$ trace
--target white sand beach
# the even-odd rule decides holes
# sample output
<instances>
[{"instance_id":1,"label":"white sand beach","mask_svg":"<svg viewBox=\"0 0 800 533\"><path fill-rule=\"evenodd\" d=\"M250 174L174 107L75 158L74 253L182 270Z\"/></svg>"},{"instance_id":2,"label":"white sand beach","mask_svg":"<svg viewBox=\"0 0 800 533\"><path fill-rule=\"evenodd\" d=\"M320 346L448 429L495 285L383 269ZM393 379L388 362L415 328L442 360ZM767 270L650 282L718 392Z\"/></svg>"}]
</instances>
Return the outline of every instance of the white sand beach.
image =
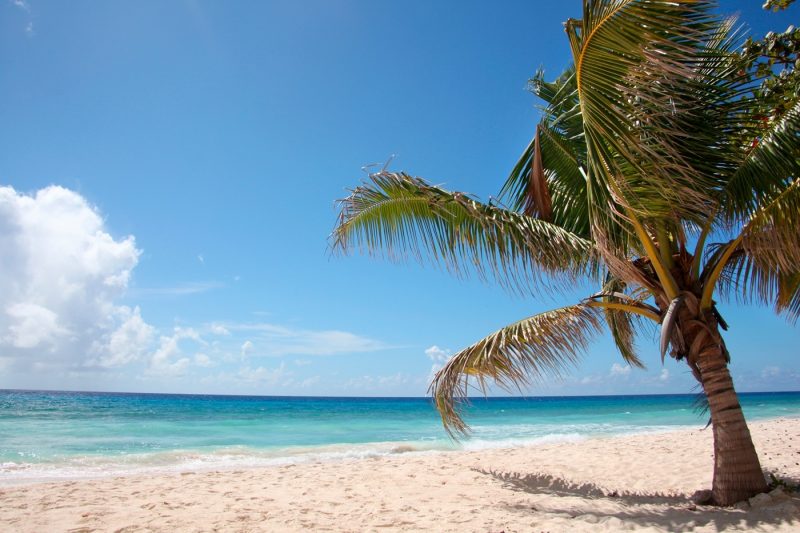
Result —
<instances>
[{"instance_id":1,"label":"white sand beach","mask_svg":"<svg viewBox=\"0 0 800 533\"><path fill-rule=\"evenodd\" d=\"M589 440L574 443L496 450L398 455L378 458L257 468L245 470L136 476L0 487L0 530L9 532L92 531L424 531L536 532L587 531L800 531L800 495L776 494L739 508L717 508L692 505L688 498L695 490L710 488L712 471L711 431L696 430ZM800 419L777 419L750 424L764 469L797 482L800 478Z\"/></svg>"}]
</instances>

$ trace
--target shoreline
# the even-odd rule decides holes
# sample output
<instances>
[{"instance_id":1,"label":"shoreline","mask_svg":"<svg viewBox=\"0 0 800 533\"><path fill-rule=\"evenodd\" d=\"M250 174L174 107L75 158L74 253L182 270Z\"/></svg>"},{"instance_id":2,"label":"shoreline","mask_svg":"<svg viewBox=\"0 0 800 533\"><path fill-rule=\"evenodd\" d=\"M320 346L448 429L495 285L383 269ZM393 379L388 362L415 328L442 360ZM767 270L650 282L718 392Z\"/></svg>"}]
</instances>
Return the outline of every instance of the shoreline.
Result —
<instances>
[{"instance_id":1,"label":"shoreline","mask_svg":"<svg viewBox=\"0 0 800 533\"><path fill-rule=\"evenodd\" d=\"M354 443L340 443L312 446L294 446L264 450L240 446L221 447L213 450L177 449L147 454L99 455L89 456L97 462L90 464L85 463L86 456L76 456L77 463L53 465L38 463L0 464L0 488L25 486L43 483L56 483L147 476L165 476L191 473L229 472L243 470L266 469L292 465L329 464L397 456L412 457L445 454L462 454L509 451L523 449L574 444L594 440L614 439L697 431L705 431L701 423L696 425L649 426L645 429L616 433L598 433L586 434L574 433L552 434L526 439L480 440L456 442L450 441L389 441ZM53 472L50 476L45 472L24 477L7 476L16 471L24 472L40 466L52 466ZM757 419L748 422L749 427L756 423L784 420L800 420L800 414ZM162 463L169 457L180 457L184 462Z\"/></svg>"},{"instance_id":2,"label":"shoreline","mask_svg":"<svg viewBox=\"0 0 800 533\"><path fill-rule=\"evenodd\" d=\"M669 432L593 437L576 442L471 451L404 453L375 457L247 468L30 483L0 487L0 521L19 531L64 530L83 527L92 530L146 529L155 531L232 529L249 531L354 530L520 531L675 530L699 531L740 530L787 531L800 529L800 499L795 495L749 509L693 507L687 499L695 490L711 488L712 459L711 430L683 429ZM800 474L800 417L781 417L749 423L764 468L797 484Z\"/></svg>"}]
</instances>

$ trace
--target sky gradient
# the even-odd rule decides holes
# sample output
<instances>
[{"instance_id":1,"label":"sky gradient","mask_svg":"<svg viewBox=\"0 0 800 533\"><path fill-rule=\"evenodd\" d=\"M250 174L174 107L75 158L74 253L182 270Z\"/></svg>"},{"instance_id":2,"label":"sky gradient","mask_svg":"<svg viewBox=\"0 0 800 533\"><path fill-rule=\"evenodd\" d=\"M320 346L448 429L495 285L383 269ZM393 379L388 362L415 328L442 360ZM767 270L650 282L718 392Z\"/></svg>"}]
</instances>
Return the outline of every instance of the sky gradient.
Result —
<instances>
[{"instance_id":1,"label":"sky gradient","mask_svg":"<svg viewBox=\"0 0 800 533\"><path fill-rule=\"evenodd\" d=\"M327 239L336 219L335 201L366 177L361 167L394 158L390 167L484 198L496 193L533 133L539 114L525 83L540 66L553 78L569 63L569 51L561 22L580 15L580 2L407 2L323 1L121 3L1 0L0 15L0 295L0 388L21 388L288 395L424 396L432 370L452 353L508 323L585 296L593 287L541 300L513 296L490 284L453 278L430 266L391 263L359 256L331 257ZM736 386L743 391L800 389L797 360L800 332L767 309L725 303L720 307L732 329L726 334ZM662 368L653 335L638 342L648 371L627 368L607 338L600 339L569 379L529 390L531 394L689 393L695 385L685 366L669 359ZM721 1L721 13L737 13L756 37L798 21L799 7L774 15L760 9L761 0Z\"/></svg>"}]
</instances>

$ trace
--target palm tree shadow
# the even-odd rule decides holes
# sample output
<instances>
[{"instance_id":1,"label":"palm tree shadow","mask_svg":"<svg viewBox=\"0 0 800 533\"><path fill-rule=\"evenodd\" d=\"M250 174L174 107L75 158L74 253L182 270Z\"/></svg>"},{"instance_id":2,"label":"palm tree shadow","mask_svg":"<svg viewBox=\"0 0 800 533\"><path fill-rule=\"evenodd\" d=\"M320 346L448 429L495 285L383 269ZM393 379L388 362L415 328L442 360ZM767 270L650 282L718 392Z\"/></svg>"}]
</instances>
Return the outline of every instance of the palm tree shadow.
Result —
<instances>
[{"instance_id":1,"label":"palm tree shadow","mask_svg":"<svg viewBox=\"0 0 800 533\"><path fill-rule=\"evenodd\" d=\"M476 469L475 471L484 474L489 475L500 481L508 488L512 490L531 493L548 493L562 497L570 496L591 499L613 499L618 502L631 505L640 504L669 504L674 505L687 504L689 501L687 497L682 495L672 495L664 493L656 493L642 494L623 491L607 491L592 483L575 483L549 474L535 473L524 474L516 472L502 472L491 470Z\"/></svg>"},{"instance_id":2,"label":"palm tree shadow","mask_svg":"<svg viewBox=\"0 0 800 533\"><path fill-rule=\"evenodd\" d=\"M613 504L605 506L595 506L577 513L573 501L559 505L558 501L538 502L533 506L507 505L509 512L532 513L570 514L574 518L582 514L591 514L600 519L613 517L639 528L655 527L674 532L689 532L701 527L710 526L719 531L735 527L749 530L769 525L792 525L800 528L800 516L793 510L772 508L754 509L749 511L733 508L724 508L693 505L687 496L658 493L635 493L624 491L607 491L592 483L575 483L549 474L535 473L504 472L492 470L474 469L476 472L490 476L510 490L539 495L551 495L560 498L580 498L584 500L605 500Z\"/></svg>"}]
</instances>

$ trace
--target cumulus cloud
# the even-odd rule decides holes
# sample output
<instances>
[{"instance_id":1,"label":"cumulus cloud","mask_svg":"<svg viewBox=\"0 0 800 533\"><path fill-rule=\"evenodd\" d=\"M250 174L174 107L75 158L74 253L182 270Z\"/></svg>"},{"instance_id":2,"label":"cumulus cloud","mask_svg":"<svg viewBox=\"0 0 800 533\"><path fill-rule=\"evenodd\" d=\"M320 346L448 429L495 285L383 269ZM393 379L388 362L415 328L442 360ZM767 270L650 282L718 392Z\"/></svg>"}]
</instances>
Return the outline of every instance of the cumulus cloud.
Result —
<instances>
[{"instance_id":1,"label":"cumulus cloud","mask_svg":"<svg viewBox=\"0 0 800 533\"><path fill-rule=\"evenodd\" d=\"M107 344L94 342L92 352L101 354L98 358L89 361L89 366L95 365L106 368L119 367L138 360L144 357L148 348L151 344L155 331L153 327L144 322L140 314L140 309L137 307L132 310L126 307L120 307L116 312L122 321L118 329L110 333Z\"/></svg>"},{"instance_id":2,"label":"cumulus cloud","mask_svg":"<svg viewBox=\"0 0 800 533\"><path fill-rule=\"evenodd\" d=\"M626 377L630 375L631 371L631 367L628 365L621 365L615 362L611 367L610 371L610 375L618 377Z\"/></svg>"},{"instance_id":3,"label":"cumulus cloud","mask_svg":"<svg viewBox=\"0 0 800 533\"><path fill-rule=\"evenodd\" d=\"M451 349L443 349L437 346L438 345L433 345L425 350L425 354L433 361L437 363L442 363L448 360L451 354Z\"/></svg>"},{"instance_id":4,"label":"cumulus cloud","mask_svg":"<svg viewBox=\"0 0 800 533\"><path fill-rule=\"evenodd\" d=\"M658 379L663 382L668 381L670 377L670 373L668 369L664 368L663 368L660 373Z\"/></svg>"},{"instance_id":5,"label":"cumulus cloud","mask_svg":"<svg viewBox=\"0 0 800 533\"><path fill-rule=\"evenodd\" d=\"M19 193L10 187L0 187L0 292L0 353L19 371L47 367L71 368L92 366L103 367L117 366L141 357L151 339L153 329L142 320L139 310L119 305L115 302L125 291L140 254L132 236L116 239L110 235L100 214L78 193L52 185L31 195Z\"/></svg>"},{"instance_id":6,"label":"cumulus cloud","mask_svg":"<svg viewBox=\"0 0 800 533\"><path fill-rule=\"evenodd\" d=\"M451 349L442 349L436 345L432 345L424 351L425 355L429 357L433 363L426 377L426 382L431 382L439 371L442 369L443 365L449 358L451 354Z\"/></svg>"},{"instance_id":7,"label":"cumulus cloud","mask_svg":"<svg viewBox=\"0 0 800 533\"><path fill-rule=\"evenodd\" d=\"M241 357L245 357L252 352L254 345L249 339L242 344L241 349Z\"/></svg>"},{"instance_id":8,"label":"cumulus cloud","mask_svg":"<svg viewBox=\"0 0 800 533\"><path fill-rule=\"evenodd\" d=\"M150 356L149 365L147 372L150 375L162 377L180 376L184 375L191 362L190 358L185 356L181 346L181 342L188 339L193 343L202 345L206 344L197 331L191 328L187 328L175 327L173 335L167 336L161 336L158 349Z\"/></svg>"}]
</instances>

